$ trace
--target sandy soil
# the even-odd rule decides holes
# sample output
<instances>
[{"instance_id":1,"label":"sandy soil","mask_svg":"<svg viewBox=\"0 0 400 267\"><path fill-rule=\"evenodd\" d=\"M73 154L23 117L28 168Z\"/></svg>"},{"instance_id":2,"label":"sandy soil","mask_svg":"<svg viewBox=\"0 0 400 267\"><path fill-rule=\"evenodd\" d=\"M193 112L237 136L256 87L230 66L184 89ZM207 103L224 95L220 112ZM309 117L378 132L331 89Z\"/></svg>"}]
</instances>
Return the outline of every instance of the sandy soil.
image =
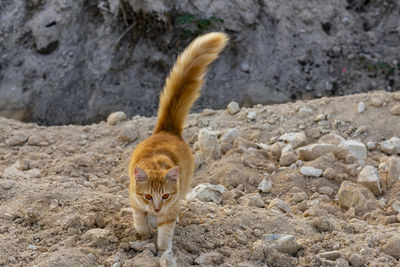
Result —
<instances>
[{"instance_id":1,"label":"sandy soil","mask_svg":"<svg viewBox=\"0 0 400 267\"><path fill-rule=\"evenodd\" d=\"M161 257L155 249L153 240L137 241L128 200L128 186L127 166L130 154L136 144L151 134L156 118L135 117L112 126L105 122L86 126L75 125L46 127L0 118L0 266L170 266L174 260L180 266L202 265L207 266L399 266L400 248L400 205L400 177L396 176L400 171L396 168L400 150L386 151L380 143L393 137L400 137L400 117L396 110L396 106L400 109L400 93L373 92L373 93L284 104L243 109L233 115L226 110L206 110L199 114L190 114L183 136L193 147L199 165L194 177L193 186L206 183L225 186L220 203L195 199L184 202L180 220L175 230L173 258ZM316 143L326 134L335 133L348 140L357 140L368 146L367 158L359 159L336 150L311 160L304 160L296 149L292 153L294 163L282 164L282 150L287 144L278 137L290 132L303 132L306 138L298 147ZM383 193L370 200L377 205L360 211L355 207L348 209L339 204L338 191L343 181L356 182L365 165L375 166ZM220 156L205 163L196 137L203 127L217 132ZM222 143L222 136L231 128L238 128L240 135L232 142ZM314 177L301 174L301 166L310 166L322 170L324 174ZM257 188L264 179L273 184L262 193ZM362 108L360 101L365 104L365 112Z\"/></svg>"}]
</instances>

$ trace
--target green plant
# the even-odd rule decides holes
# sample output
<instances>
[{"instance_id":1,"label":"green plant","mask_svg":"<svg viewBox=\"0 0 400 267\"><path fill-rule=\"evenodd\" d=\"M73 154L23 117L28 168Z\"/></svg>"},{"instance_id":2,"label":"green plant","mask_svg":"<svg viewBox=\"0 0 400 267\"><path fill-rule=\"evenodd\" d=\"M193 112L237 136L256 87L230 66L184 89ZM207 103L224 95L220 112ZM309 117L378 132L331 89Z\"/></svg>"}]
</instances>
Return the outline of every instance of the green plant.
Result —
<instances>
[{"instance_id":1,"label":"green plant","mask_svg":"<svg viewBox=\"0 0 400 267\"><path fill-rule=\"evenodd\" d=\"M201 34L214 24L219 23L223 23L224 21L223 19L213 16L209 18L200 18L195 16L195 15L188 13L184 13L179 15L176 19L176 23L183 26L181 34L183 38L195 37Z\"/></svg>"}]
</instances>

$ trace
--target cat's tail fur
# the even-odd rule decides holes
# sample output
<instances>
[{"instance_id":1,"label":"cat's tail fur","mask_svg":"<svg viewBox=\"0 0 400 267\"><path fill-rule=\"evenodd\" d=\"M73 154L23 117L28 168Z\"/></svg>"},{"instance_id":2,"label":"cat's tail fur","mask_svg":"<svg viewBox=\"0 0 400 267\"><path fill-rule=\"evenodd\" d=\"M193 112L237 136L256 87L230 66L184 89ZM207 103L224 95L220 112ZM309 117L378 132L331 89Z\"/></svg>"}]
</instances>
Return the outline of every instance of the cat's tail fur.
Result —
<instances>
[{"instance_id":1,"label":"cat's tail fur","mask_svg":"<svg viewBox=\"0 0 400 267\"><path fill-rule=\"evenodd\" d=\"M164 131L172 133L176 135L181 136L185 120L193 104L199 96L201 88L204 82L204 77L211 62L216 59L227 43L228 39L227 35L223 33L214 32L206 34L195 39L179 56L166 81L166 83L160 97L158 113L158 121L154 133L158 133Z\"/></svg>"}]
</instances>

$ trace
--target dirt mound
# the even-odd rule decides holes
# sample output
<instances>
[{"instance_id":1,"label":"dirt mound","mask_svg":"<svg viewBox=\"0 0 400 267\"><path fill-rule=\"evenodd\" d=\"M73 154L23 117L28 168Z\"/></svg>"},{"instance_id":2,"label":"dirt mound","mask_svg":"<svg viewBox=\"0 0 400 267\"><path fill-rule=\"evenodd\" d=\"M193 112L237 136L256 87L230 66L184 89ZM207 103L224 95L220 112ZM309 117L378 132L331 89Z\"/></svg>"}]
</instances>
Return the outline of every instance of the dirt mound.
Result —
<instances>
[{"instance_id":1,"label":"dirt mound","mask_svg":"<svg viewBox=\"0 0 400 267\"><path fill-rule=\"evenodd\" d=\"M236 110L208 110L189 116L184 133L195 153L197 167L193 184L196 189L184 203L173 241L173 254L158 254L152 240L138 241L128 200L128 184L127 167L130 154L136 144L151 134L156 119L137 116L111 125L105 122L86 126L60 126L46 127L0 118L0 266L172 266L176 262L178 266L364 266L398 266L400 255L399 245L400 205L400 138L399 93L374 92L372 93L269 106L258 105L252 108ZM217 137L217 143L200 143L197 137L199 132ZM205 160L205 146L209 157Z\"/></svg>"}]
</instances>

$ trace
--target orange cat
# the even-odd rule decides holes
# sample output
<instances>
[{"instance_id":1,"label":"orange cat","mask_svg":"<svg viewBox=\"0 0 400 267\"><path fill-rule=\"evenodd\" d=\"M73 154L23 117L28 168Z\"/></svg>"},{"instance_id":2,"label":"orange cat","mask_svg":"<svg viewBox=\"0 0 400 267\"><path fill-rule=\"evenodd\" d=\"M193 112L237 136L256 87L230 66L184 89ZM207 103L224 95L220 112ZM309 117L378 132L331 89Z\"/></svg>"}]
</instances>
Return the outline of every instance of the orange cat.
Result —
<instances>
[{"instance_id":1,"label":"orange cat","mask_svg":"<svg viewBox=\"0 0 400 267\"><path fill-rule=\"evenodd\" d=\"M190 147L183 139L181 135L186 117L199 94L204 81L204 77L211 62L216 59L228 41L227 35L222 33L209 33L195 39L178 58L167 80L160 98L158 114L158 121L153 134L138 145L132 154L129 165L130 185L130 200L134 215L134 226L143 239L150 236L151 230L146 217L150 214L157 218L157 246L159 250L172 249L172 237L180 206L180 200L184 198L189 190L194 170L194 161Z\"/></svg>"}]
</instances>

